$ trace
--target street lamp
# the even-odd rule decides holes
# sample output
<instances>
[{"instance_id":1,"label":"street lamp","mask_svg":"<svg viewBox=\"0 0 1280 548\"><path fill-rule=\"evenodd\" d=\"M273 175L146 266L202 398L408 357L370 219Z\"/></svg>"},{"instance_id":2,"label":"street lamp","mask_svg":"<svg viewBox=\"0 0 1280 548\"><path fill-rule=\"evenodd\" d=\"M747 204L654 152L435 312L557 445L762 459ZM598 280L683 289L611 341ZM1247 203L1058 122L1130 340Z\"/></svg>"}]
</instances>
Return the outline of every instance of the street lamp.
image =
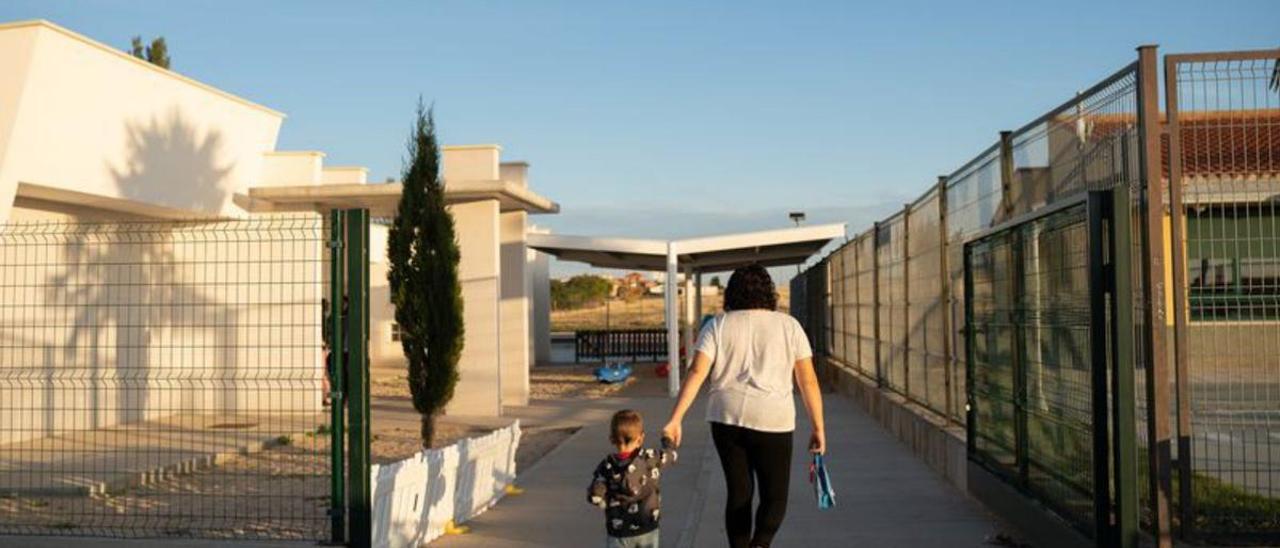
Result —
<instances>
[{"instance_id":1,"label":"street lamp","mask_svg":"<svg viewBox=\"0 0 1280 548\"><path fill-rule=\"evenodd\" d=\"M794 222L796 227L799 227L801 223L806 219L806 214L802 211L793 211L789 213L789 218ZM798 277L801 273L801 264L796 265L797 270L796 274Z\"/></svg>"}]
</instances>

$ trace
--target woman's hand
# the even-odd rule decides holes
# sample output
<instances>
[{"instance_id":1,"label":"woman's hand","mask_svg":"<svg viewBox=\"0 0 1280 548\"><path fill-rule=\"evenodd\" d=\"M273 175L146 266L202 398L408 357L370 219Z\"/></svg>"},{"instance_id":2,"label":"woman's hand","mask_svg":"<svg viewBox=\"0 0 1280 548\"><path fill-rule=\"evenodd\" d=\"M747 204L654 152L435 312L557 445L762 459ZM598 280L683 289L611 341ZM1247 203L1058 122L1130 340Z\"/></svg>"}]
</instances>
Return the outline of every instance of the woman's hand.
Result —
<instances>
[{"instance_id":1,"label":"woman's hand","mask_svg":"<svg viewBox=\"0 0 1280 548\"><path fill-rule=\"evenodd\" d=\"M678 422L668 422L664 427L662 431L664 437L669 439L675 448L681 446L682 425Z\"/></svg>"},{"instance_id":2,"label":"woman's hand","mask_svg":"<svg viewBox=\"0 0 1280 548\"><path fill-rule=\"evenodd\" d=\"M825 433L820 430L814 430L812 433L810 438L809 449L811 453L820 454L825 454Z\"/></svg>"}]
</instances>

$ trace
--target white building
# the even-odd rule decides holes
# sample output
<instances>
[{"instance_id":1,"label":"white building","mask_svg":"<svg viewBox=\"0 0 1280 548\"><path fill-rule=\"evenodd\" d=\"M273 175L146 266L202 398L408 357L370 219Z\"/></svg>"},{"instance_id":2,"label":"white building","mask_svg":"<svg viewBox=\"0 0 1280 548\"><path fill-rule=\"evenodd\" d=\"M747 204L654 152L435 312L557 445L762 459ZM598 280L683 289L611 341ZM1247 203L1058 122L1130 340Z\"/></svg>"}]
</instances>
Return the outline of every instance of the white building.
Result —
<instances>
[{"instance_id":1,"label":"white building","mask_svg":"<svg viewBox=\"0 0 1280 548\"><path fill-rule=\"evenodd\" d=\"M398 200L400 184L369 184L364 167L326 165L324 152L276 150L284 114L142 60L46 21L0 23L0 156L0 224L50 220L85 221L227 219L270 216L282 212L324 212L334 208L368 207L374 217L391 215ZM546 261L525 247L528 214L557 213L559 205L529 190L525 162L503 162L497 145L446 146L443 155L447 197L456 222L462 257L460 268L466 311L466 344L461 364L461 381L448 413L497 415L503 404L523 404L528 395L528 368L534 359L530 325L539 324L530 308L533 277L545 280ZM385 230L375 225L371 239L371 361L381 365L404 363L393 333L385 276ZM250 358L241 354L216 359L239 361L237 367L249 367ZM58 345L60 341L24 341L24 345ZM0 322L0 338L15 336L5 332Z\"/></svg>"}]
</instances>

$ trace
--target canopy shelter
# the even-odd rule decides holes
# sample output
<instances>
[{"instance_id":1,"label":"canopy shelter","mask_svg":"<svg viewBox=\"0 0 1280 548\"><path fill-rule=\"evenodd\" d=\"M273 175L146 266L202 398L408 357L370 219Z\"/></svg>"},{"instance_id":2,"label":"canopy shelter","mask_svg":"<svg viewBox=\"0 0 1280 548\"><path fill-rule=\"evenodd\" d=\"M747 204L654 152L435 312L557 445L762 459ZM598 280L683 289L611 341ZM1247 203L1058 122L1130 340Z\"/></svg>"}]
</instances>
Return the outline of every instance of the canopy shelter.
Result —
<instances>
[{"instance_id":1,"label":"canopy shelter","mask_svg":"<svg viewBox=\"0 0 1280 548\"><path fill-rule=\"evenodd\" d=\"M402 190L401 182L374 184L341 184L255 187L250 189L247 196L237 197L246 203L241 206L254 211L322 211L345 208L367 208L375 218L394 215ZM453 204L496 199L502 212L522 210L532 213L559 213L559 205L521 185L509 181L495 180L470 181L446 182L445 189L446 203Z\"/></svg>"},{"instance_id":2,"label":"canopy shelter","mask_svg":"<svg viewBox=\"0 0 1280 548\"><path fill-rule=\"evenodd\" d=\"M673 365L669 379L669 394L674 397L681 386L678 359L679 350L676 291L670 290L680 273L684 273L686 316L691 320L683 327L686 349L692 346L694 316L701 307L701 273L732 270L755 262L765 266L780 266L802 263L832 240L845 237L845 224L837 223L783 229L666 241L660 240L579 236L552 234L529 234L528 246L563 260L587 263L595 267L636 270L665 271L667 281L664 287L665 316L669 362Z\"/></svg>"}]
</instances>

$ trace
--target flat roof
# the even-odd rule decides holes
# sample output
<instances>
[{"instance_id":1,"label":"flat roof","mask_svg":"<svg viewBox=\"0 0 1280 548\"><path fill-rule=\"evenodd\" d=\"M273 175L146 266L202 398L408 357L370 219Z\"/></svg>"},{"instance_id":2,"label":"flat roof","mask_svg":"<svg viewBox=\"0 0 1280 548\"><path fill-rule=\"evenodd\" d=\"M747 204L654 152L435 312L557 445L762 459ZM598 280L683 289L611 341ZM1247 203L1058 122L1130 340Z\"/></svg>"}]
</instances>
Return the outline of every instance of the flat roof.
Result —
<instances>
[{"instance_id":1,"label":"flat roof","mask_svg":"<svg viewBox=\"0 0 1280 548\"><path fill-rule=\"evenodd\" d=\"M313 185L254 187L249 189L247 203L241 205L251 211L321 211L346 208L368 208L372 216L386 216L394 214L402 191L402 183L386 183ZM446 202L450 204L487 200L497 200L501 211L525 211L531 213L559 213L559 207L557 203L522 186L507 180L445 182Z\"/></svg>"},{"instance_id":2,"label":"flat roof","mask_svg":"<svg viewBox=\"0 0 1280 548\"><path fill-rule=\"evenodd\" d=\"M666 270L669 251L674 253L681 269L689 268L701 271L727 271L747 264L758 263L764 266L778 266L802 263L832 240L845 237L845 223L821 225L673 240L640 239L549 234L528 234L527 246L564 260L587 263L594 267L662 271Z\"/></svg>"}]
</instances>

